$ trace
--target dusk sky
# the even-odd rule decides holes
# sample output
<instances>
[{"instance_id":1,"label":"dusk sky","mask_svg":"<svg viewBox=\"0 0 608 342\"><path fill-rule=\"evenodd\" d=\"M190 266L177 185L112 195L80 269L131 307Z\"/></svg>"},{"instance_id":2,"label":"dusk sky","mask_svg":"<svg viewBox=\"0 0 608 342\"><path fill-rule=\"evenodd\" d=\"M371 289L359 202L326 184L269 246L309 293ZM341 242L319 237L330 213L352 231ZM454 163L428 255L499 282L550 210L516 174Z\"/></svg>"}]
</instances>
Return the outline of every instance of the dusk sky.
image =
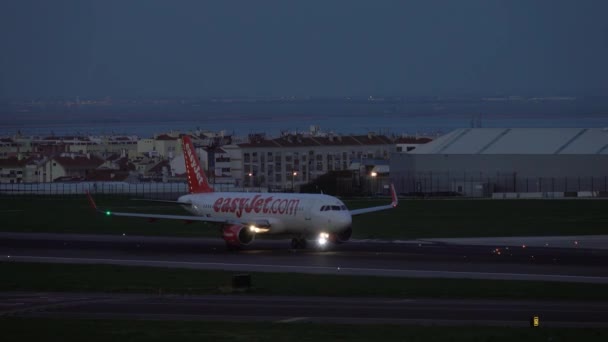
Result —
<instances>
[{"instance_id":1,"label":"dusk sky","mask_svg":"<svg viewBox=\"0 0 608 342\"><path fill-rule=\"evenodd\" d=\"M608 90L608 1L505 0L419 1L244 1L159 1L3 0L0 4L0 97L98 96L318 96L515 94L524 95L605 95Z\"/></svg>"}]
</instances>

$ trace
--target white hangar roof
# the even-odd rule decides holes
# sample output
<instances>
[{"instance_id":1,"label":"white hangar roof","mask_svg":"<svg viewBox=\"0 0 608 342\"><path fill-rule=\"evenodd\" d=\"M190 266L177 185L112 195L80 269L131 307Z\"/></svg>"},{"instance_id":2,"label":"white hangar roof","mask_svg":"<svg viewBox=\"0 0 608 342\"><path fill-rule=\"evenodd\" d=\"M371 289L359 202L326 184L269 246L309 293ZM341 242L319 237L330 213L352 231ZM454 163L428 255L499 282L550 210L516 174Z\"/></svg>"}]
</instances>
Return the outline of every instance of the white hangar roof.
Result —
<instances>
[{"instance_id":1,"label":"white hangar roof","mask_svg":"<svg viewBox=\"0 0 608 342\"><path fill-rule=\"evenodd\" d=\"M426 144L421 145L409 153L416 154L556 154L595 154L608 155L608 128L464 128L452 131Z\"/></svg>"}]
</instances>

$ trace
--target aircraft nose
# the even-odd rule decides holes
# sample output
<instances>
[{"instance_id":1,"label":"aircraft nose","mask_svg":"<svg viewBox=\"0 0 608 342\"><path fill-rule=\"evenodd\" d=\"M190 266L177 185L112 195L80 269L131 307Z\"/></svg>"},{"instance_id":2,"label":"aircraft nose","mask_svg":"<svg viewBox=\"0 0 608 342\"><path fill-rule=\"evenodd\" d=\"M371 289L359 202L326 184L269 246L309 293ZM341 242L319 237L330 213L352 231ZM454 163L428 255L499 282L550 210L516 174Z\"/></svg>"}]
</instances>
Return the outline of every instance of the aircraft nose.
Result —
<instances>
[{"instance_id":1,"label":"aircraft nose","mask_svg":"<svg viewBox=\"0 0 608 342\"><path fill-rule=\"evenodd\" d=\"M350 227L352 224L352 218L350 214L346 213L343 213L345 214L339 216L339 218L337 218L336 222L339 227Z\"/></svg>"}]
</instances>

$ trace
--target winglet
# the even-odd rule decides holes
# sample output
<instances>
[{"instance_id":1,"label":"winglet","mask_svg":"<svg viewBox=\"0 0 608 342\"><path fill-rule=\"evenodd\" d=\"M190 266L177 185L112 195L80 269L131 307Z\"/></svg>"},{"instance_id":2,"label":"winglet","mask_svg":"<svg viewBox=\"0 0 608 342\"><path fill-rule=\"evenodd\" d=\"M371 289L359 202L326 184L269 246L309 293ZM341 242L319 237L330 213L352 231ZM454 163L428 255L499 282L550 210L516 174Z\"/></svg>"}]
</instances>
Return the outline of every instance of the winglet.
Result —
<instances>
[{"instance_id":1,"label":"winglet","mask_svg":"<svg viewBox=\"0 0 608 342\"><path fill-rule=\"evenodd\" d=\"M398 203L398 198L393 184L390 185L391 197L392 201L391 204L393 208L397 207Z\"/></svg>"},{"instance_id":2,"label":"winglet","mask_svg":"<svg viewBox=\"0 0 608 342\"><path fill-rule=\"evenodd\" d=\"M97 206L90 193L87 189L85 192L89 201L90 206L95 210L97 211Z\"/></svg>"}]
</instances>

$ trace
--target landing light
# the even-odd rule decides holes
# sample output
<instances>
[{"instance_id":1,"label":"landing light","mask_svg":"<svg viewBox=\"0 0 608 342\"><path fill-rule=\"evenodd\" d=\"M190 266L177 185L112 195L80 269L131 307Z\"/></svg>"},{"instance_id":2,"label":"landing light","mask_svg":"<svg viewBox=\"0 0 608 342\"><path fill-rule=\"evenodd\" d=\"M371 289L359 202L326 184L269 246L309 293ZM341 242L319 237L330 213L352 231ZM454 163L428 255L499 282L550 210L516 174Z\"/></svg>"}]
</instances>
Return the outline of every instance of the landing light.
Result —
<instances>
[{"instance_id":1,"label":"landing light","mask_svg":"<svg viewBox=\"0 0 608 342\"><path fill-rule=\"evenodd\" d=\"M329 236L329 234L327 233L321 232L318 239L318 244L321 246L325 246L327 244Z\"/></svg>"},{"instance_id":2,"label":"landing light","mask_svg":"<svg viewBox=\"0 0 608 342\"><path fill-rule=\"evenodd\" d=\"M250 231L256 233L265 233L269 231L269 229L267 228L259 228L253 225L252 224L249 228Z\"/></svg>"}]
</instances>

